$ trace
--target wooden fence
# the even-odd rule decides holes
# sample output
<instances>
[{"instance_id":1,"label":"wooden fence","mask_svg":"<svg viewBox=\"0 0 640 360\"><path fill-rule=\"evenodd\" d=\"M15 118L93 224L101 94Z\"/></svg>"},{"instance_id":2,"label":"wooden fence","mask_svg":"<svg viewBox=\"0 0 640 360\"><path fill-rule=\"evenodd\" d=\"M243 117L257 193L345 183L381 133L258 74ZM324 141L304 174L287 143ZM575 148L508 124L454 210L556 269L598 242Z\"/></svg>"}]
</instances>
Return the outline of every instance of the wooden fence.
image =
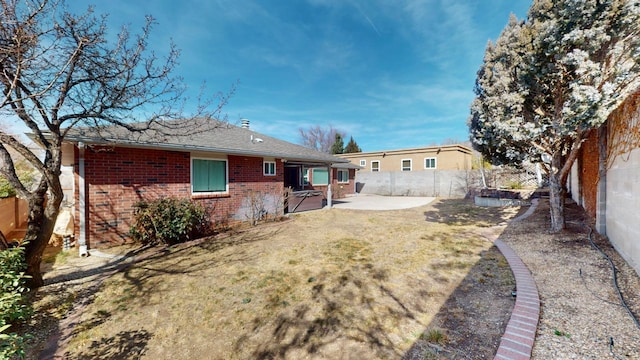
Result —
<instances>
[{"instance_id":1,"label":"wooden fence","mask_svg":"<svg viewBox=\"0 0 640 360\"><path fill-rule=\"evenodd\" d=\"M0 230L7 238L17 230L24 229L26 225L28 213L28 206L27 201L16 197L0 198Z\"/></svg>"}]
</instances>

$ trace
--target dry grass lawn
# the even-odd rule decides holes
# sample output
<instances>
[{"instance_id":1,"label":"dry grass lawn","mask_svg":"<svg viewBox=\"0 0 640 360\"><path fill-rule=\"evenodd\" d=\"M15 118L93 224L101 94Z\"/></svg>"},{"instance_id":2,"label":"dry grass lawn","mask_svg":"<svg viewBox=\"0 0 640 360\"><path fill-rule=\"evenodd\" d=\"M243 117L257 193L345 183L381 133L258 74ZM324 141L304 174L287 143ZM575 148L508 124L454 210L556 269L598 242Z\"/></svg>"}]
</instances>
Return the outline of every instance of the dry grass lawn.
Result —
<instances>
[{"instance_id":1,"label":"dry grass lawn","mask_svg":"<svg viewBox=\"0 0 640 360\"><path fill-rule=\"evenodd\" d=\"M149 252L146 257L105 280L90 297L65 349L68 359L109 359L132 358L167 359L347 359L402 358L418 340L435 336L434 342L446 342L446 332L441 336L436 318L453 293L465 279L480 284L495 275L481 271L470 272L488 253L503 267L509 268L491 249L493 245L474 232L475 228L493 226L514 216L519 208L479 208L464 200L440 200L426 207L397 211L375 212L333 209L296 214L288 221L263 225L201 241ZM496 280L509 288L514 280L507 274Z\"/></svg>"}]
</instances>

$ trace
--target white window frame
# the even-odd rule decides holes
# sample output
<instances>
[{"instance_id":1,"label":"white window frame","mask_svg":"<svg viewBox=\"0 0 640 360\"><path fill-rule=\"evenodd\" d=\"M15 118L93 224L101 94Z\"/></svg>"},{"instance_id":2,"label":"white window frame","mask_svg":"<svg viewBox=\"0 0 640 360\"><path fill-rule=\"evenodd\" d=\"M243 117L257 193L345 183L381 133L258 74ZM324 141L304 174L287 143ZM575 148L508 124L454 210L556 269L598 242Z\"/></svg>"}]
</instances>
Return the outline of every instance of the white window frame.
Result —
<instances>
[{"instance_id":1,"label":"white window frame","mask_svg":"<svg viewBox=\"0 0 640 360\"><path fill-rule=\"evenodd\" d=\"M266 176L276 176L277 171L276 168L276 161L263 161L263 175ZM267 165L273 165L272 168L273 172L271 174L271 171L267 171L267 170L271 170L271 166L268 167L270 168L267 168Z\"/></svg>"},{"instance_id":2,"label":"white window frame","mask_svg":"<svg viewBox=\"0 0 640 360\"><path fill-rule=\"evenodd\" d=\"M345 169L338 169L337 174L338 183L343 183L341 184L349 183L349 170ZM341 175L339 174L345 174L346 172L346 177L345 175L346 181L341 181Z\"/></svg>"},{"instance_id":3,"label":"white window frame","mask_svg":"<svg viewBox=\"0 0 640 360\"><path fill-rule=\"evenodd\" d=\"M371 172L380 172L381 170L381 165L379 160L373 160L370 162L371 166ZM377 170L374 170L374 163L378 165Z\"/></svg>"},{"instance_id":4,"label":"white window frame","mask_svg":"<svg viewBox=\"0 0 640 360\"><path fill-rule=\"evenodd\" d=\"M427 169L436 169L437 167L437 158L435 157L431 157L427 158L424 158L424 168ZM433 160L433 167L428 167L427 165L427 161L429 160Z\"/></svg>"},{"instance_id":5,"label":"white window frame","mask_svg":"<svg viewBox=\"0 0 640 360\"><path fill-rule=\"evenodd\" d=\"M401 171L412 171L412 159L402 159L401 162ZM404 163L405 161L409 161L409 165L408 169L405 168Z\"/></svg>"},{"instance_id":6,"label":"white window frame","mask_svg":"<svg viewBox=\"0 0 640 360\"><path fill-rule=\"evenodd\" d=\"M361 159L360 162L360 166L365 167L366 165L366 159Z\"/></svg>"},{"instance_id":7,"label":"white window frame","mask_svg":"<svg viewBox=\"0 0 640 360\"><path fill-rule=\"evenodd\" d=\"M192 156L190 162L190 182L191 194L195 196L220 195L229 194L229 163L227 158L213 157ZM223 161L225 164L225 191L194 191L193 182L193 173L194 169L193 164L193 160Z\"/></svg>"}]
</instances>

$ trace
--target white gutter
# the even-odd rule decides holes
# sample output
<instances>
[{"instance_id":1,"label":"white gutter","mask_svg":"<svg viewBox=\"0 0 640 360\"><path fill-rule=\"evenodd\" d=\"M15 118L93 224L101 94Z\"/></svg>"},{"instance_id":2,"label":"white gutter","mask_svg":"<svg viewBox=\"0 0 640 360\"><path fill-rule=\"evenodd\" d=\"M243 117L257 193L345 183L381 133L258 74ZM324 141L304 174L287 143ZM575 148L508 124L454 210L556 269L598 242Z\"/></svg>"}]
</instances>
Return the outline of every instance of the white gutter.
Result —
<instances>
[{"instance_id":1,"label":"white gutter","mask_svg":"<svg viewBox=\"0 0 640 360\"><path fill-rule=\"evenodd\" d=\"M82 141L78 143L79 155L79 176L78 180L79 194L79 256L88 256L88 251L86 241L86 203L85 199L86 195L85 190L85 161L84 157L85 151L85 145Z\"/></svg>"}]
</instances>

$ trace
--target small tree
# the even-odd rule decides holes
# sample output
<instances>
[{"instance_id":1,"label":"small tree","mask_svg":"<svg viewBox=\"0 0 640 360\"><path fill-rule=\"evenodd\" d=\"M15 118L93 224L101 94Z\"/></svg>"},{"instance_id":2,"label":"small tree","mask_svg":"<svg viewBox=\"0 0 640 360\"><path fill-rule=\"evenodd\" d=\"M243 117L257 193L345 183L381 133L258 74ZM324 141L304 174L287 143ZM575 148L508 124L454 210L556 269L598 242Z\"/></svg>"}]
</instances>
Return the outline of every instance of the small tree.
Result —
<instances>
[{"instance_id":1,"label":"small tree","mask_svg":"<svg viewBox=\"0 0 640 360\"><path fill-rule=\"evenodd\" d=\"M147 49L147 40L155 19L148 17L140 35L133 36L124 27L114 41L110 41L105 16L96 17L90 7L85 14L77 15L65 11L64 1L30 0L0 0L0 90L0 110L5 117L21 122L29 128L32 139L44 150L41 157L19 138L0 128L0 173L5 176L18 195L27 200L29 207L25 252L28 273L31 277L31 286L43 285L40 267L43 252L51 236L63 197L60 176L62 145L68 132L75 128L88 127L95 134L108 127L118 126L134 132L145 131L152 126L160 133L165 126L165 119L214 118L227 98L221 95L218 102L204 101L191 116L184 116L183 111L185 88L179 77L172 76L179 52L172 43L165 59L160 59ZM40 174L39 179L31 189L19 178L12 152L18 153ZM196 122L182 121L183 126L191 126Z\"/></svg>"},{"instance_id":2,"label":"small tree","mask_svg":"<svg viewBox=\"0 0 640 360\"><path fill-rule=\"evenodd\" d=\"M525 160L538 163L544 160L543 166L549 177L551 229L555 233L565 227L564 210L565 184L581 145L589 131L602 125L612 111L640 86L640 3L620 0L605 1L589 0L535 0L529 11L527 21L519 22L513 15L495 44L488 43L483 64L478 73L469 123L472 143L491 163L519 165Z\"/></svg>"},{"instance_id":3,"label":"small tree","mask_svg":"<svg viewBox=\"0 0 640 360\"><path fill-rule=\"evenodd\" d=\"M351 135L350 139L345 148L344 153L357 153L362 152L361 148L359 147Z\"/></svg>"},{"instance_id":4,"label":"small tree","mask_svg":"<svg viewBox=\"0 0 640 360\"><path fill-rule=\"evenodd\" d=\"M331 147L331 154L342 154L344 151L344 142L341 134L336 132L334 140L335 139Z\"/></svg>"}]
</instances>

